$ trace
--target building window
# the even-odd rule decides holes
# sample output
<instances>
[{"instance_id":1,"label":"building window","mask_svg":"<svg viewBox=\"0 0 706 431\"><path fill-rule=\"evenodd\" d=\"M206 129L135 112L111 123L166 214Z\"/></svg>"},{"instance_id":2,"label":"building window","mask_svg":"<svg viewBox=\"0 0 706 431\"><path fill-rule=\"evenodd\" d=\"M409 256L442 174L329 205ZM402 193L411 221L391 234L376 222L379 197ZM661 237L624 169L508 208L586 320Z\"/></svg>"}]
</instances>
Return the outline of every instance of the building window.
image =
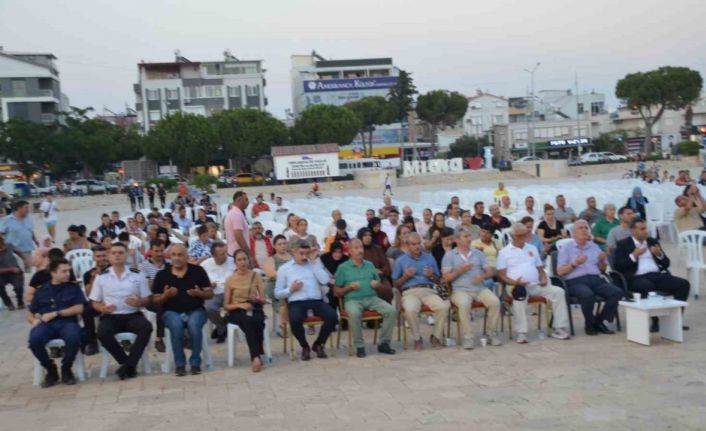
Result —
<instances>
[{"instance_id":1,"label":"building window","mask_svg":"<svg viewBox=\"0 0 706 431\"><path fill-rule=\"evenodd\" d=\"M578 113L580 114L584 113L584 104L582 103L578 103Z\"/></svg>"},{"instance_id":2,"label":"building window","mask_svg":"<svg viewBox=\"0 0 706 431\"><path fill-rule=\"evenodd\" d=\"M161 112L158 110L152 110L154 111L149 111L149 120L152 121L157 121L161 120Z\"/></svg>"},{"instance_id":3,"label":"building window","mask_svg":"<svg viewBox=\"0 0 706 431\"><path fill-rule=\"evenodd\" d=\"M515 130L514 135L515 140L527 140L527 137L528 135L526 131L516 131Z\"/></svg>"},{"instance_id":4,"label":"building window","mask_svg":"<svg viewBox=\"0 0 706 431\"><path fill-rule=\"evenodd\" d=\"M200 98L202 93L201 87L197 86L191 86L189 87L185 87L186 94L187 98L193 99L194 98Z\"/></svg>"},{"instance_id":5,"label":"building window","mask_svg":"<svg viewBox=\"0 0 706 431\"><path fill-rule=\"evenodd\" d=\"M160 93L159 89L152 90L148 89L145 90L146 94L147 100L159 100L160 98Z\"/></svg>"},{"instance_id":6,"label":"building window","mask_svg":"<svg viewBox=\"0 0 706 431\"><path fill-rule=\"evenodd\" d=\"M166 89L166 96L168 100L178 100L179 98L179 93L178 89Z\"/></svg>"},{"instance_id":7,"label":"building window","mask_svg":"<svg viewBox=\"0 0 706 431\"><path fill-rule=\"evenodd\" d=\"M603 103L601 102L593 102L595 103L591 103L591 115L598 115L602 112L603 108Z\"/></svg>"},{"instance_id":8,"label":"building window","mask_svg":"<svg viewBox=\"0 0 706 431\"><path fill-rule=\"evenodd\" d=\"M255 96L259 96L259 86L246 86L246 91L247 96L251 97Z\"/></svg>"},{"instance_id":9,"label":"building window","mask_svg":"<svg viewBox=\"0 0 706 431\"><path fill-rule=\"evenodd\" d=\"M228 96L231 97L241 97L241 87L239 86L235 86L237 87L228 87Z\"/></svg>"},{"instance_id":10,"label":"building window","mask_svg":"<svg viewBox=\"0 0 706 431\"><path fill-rule=\"evenodd\" d=\"M222 87L220 86L214 85L210 85L208 86L204 86L204 97L211 98L218 98L223 97L222 91Z\"/></svg>"},{"instance_id":11,"label":"building window","mask_svg":"<svg viewBox=\"0 0 706 431\"><path fill-rule=\"evenodd\" d=\"M495 115L494 118L494 125L499 125L504 124L504 122L503 115Z\"/></svg>"},{"instance_id":12,"label":"building window","mask_svg":"<svg viewBox=\"0 0 706 431\"><path fill-rule=\"evenodd\" d=\"M168 110L168 116L174 115L179 112L181 111L178 109L172 109Z\"/></svg>"},{"instance_id":13,"label":"building window","mask_svg":"<svg viewBox=\"0 0 706 431\"><path fill-rule=\"evenodd\" d=\"M568 126L564 126L562 127L561 128L561 132L562 136L569 136L569 128Z\"/></svg>"},{"instance_id":14,"label":"building window","mask_svg":"<svg viewBox=\"0 0 706 431\"><path fill-rule=\"evenodd\" d=\"M12 87L12 95L15 97L22 97L26 96L26 84L24 79L14 79L11 81Z\"/></svg>"}]
</instances>

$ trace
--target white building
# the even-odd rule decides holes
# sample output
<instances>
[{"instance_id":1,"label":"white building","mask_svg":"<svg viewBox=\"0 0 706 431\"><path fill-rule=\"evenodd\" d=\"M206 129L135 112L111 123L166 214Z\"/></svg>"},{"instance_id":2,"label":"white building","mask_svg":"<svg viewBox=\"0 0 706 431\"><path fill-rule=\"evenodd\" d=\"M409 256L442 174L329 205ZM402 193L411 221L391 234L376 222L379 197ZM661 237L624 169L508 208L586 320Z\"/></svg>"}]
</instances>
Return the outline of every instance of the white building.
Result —
<instances>
[{"instance_id":1,"label":"white building","mask_svg":"<svg viewBox=\"0 0 706 431\"><path fill-rule=\"evenodd\" d=\"M485 136L492 142L492 131L494 126L509 124L509 108L507 99L488 93L484 93L479 90L477 96L468 97L468 107L463 119L463 127L466 135L478 138Z\"/></svg>"},{"instance_id":2,"label":"white building","mask_svg":"<svg viewBox=\"0 0 706 431\"><path fill-rule=\"evenodd\" d=\"M138 83L134 86L138 122L145 133L158 121L170 114L177 112L192 113L207 116L229 109L242 108L253 108L263 110L268 103L263 90L266 84L261 60L239 60L226 51L224 60L200 62L191 61L177 54L174 62L158 63L138 63Z\"/></svg>"},{"instance_id":3,"label":"white building","mask_svg":"<svg viewBox=\"0 0 706 431\"><path fill-rule=\"evenodd\" d=\"M55 63L56 57L50 53L15 52L5 51L0 46L0 120L5 122L15 118L19 118L47 124L52 123L56 120L58 113L68 109L68 98L61 93L59 73Z\"/></svg>"},{"instance_id":4,"label":"white building","mask_svg":"<svg viewBox=\"0 0 706 431\"><path fill-rule=\"evenodd\" d=\"M390 88L396 84L400 69L394 66L391 58L380 58L333 60L327 60L319 55L315 51L308 55L291 55L291 62L292 105L295 117L310 105L325 104L341 106L349 102L371 96L387 96Z\"/></svg>"}]
</instances>

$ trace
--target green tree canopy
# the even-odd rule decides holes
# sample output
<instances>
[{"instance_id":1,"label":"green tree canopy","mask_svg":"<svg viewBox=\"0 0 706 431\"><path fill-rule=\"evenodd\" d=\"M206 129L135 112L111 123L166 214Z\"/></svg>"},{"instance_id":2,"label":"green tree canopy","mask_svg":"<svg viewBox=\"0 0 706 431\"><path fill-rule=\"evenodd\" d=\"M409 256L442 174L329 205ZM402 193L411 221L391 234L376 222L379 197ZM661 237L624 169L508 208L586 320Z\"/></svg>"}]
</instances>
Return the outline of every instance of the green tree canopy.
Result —
<instances>
[{"instance_id":1,"label":"green tree canopy","mask_svg":"<svg viewBox=\"0 0 706 431\"><path fill-rule=\"evenodd\" d=\"M285 145L288 141L288 131L285 125L267 112L249 108L244 108L224 111L213 116L212 120L217 136L218 142L223 149L225 155L229 158L254 157L270 154L271 147Z\"/></svg>"},{"instance_id":2,"label":"green tree canopy","mask_svg":"<svg viewBox=\"0 0 706 431\"><path fill-rule=\"evenodd\" d=\"M397 119L395 107L383 97L377 96L371 96L351 102L345 105L358 117L360 125L359 131L365 152L368 157L372 156L372 135L375 130L375 126L391 123ZM366 147L366 132L368 135L367 142L367 150Z\"/></svg>"},{"instance_id":3,"label":"green tree canopy","mask_svg":"<svg viewBox=\"0 0 706 431\"><path fill-rule=\"evenodd\" d=\"M653 71L632 73L627 75L617 83L615 92L617 97L624 100L628 106L638 110L645 124L645 149L648 154L653 151L652 142L652 127L659 120L666 109L675 110L683 109L699 97L703 82L699 72L685 67L665 66Z\"/></svg>"},{"instance_id":4,"label":"green tree canopy","mask_svg":"<svg viewBox=\"0 0 706 431\"><path fill-rule=\"evenodd\" d=\"M616 130L608 133L601 133L598 137L593 140L593 146L591 151L600 152L612 152L616 154L626 154L625 143L629 133L625 130Z\"/></svg>"},{"instance_id":5,"label":"green tree canopy","mask_svg":"<svg viewBox=\"0 0 706 431\"><path fill-rule=\"evenodd\" d=\"M33 173L43 170L44 166L50 159L50 144L52 131L52 127L32 122L24 119L13 119L5 123L0 123L0 154L16 163L19 171L28 179Z\"/></svg>"},{"instance_id":6,"label":"green tree canopy","mask_svg":"<svg viewBox=\"0 0 706 431\"><path fill-rule=\"evenodd\" d=\"M467 109L468 101L466 97L457 92L452 92L445 90L434 90L418 97L416 111L419 118L431 126L432 130L432 143L435 144L437 131L456 124L462 119Z\"/></svg>"},{"instance_id":7,"label":"green tree canopy","mask_svg":"<svg viewBox=\"0 0 706 431\"><path fill-rule=\"evenodd\" d=\"M412 79L411 74L403 70L400 70L397 82L395 86L391 87L389 91L388 100L394 108L394 118L404 123L408 112L413 109L414 95L418 93Z\"/></svg>"},{"instance_id":8,"label":"green tree canopy","mask_svg":"<svg viewBox=\"0 0 706 431\"><path fill-rule=\"evenodd\" d=\"M302 112L297 119L292 130L293 144L297 145L331 143L335 143L341 145L346 145L350 144L360 128L360 122L357 116L348 108L339 106L321 104L311 106Z\"/></svg>"},{"instance_id":9,"label":"green tree canopy","mask_svg":"<svg viewBox=\"0 0 706 431\"><path fill-rule=\"evenodd\" d=\"M482 148L490 145L487 137L484 136L480 138L465 135L458 138L454 143L449 146L449 150L448 157L454 158L457 157L470 157L481 156L483 152Z\"/></svg>"},{"instance_id":10,"label":"green tree canopy","mask_svg":"<svg viewBox=\"0 0 706 431\"><path fill-rule=\"evenodd\" d=\"M182 174L187 174L193 165L204 165L210 162L211 157L217 150L217 135L211 121L207 118L199 115L178 112L166 117L157 123L148 136L144 154L152 160L170 160L176 164Z\"/></svg>"}]
</instances>

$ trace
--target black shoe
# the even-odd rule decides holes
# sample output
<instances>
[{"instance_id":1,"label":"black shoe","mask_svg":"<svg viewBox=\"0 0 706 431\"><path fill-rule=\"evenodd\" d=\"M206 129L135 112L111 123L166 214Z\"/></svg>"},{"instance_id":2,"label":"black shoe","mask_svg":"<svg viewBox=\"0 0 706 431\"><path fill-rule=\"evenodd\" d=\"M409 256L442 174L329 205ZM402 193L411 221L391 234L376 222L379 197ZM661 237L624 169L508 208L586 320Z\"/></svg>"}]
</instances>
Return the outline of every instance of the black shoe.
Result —
<instances>
[{"instance_id":1,"label":"black shoe","mask_svg":"<svg viewBox=\"0 0 706 431\"><path fill-rule=\"evenodd\" d=\"M197 366L192 366L191 369L191 374L193 375L197 375L201 374L201 367Z\"/></svg>"},{"instance_id":2,"label":"black shoe","mask_svg":"<svg viewBox=\"0 0 706 431\"><path fill-rule=\"evenodd\" d=\"M651 329L650 327L650 332L653 333L659 332L659 319L655 317L653 317L652 320Z\"/></svg>"},{"instance_id":3,"label":"black shoe","mask_svg":"<svg viewBox=\"0 0 706 431\"><path fill-rule=\"evenodd\" d=\"M356 349L356 356L359 358L365 358L367 355L364 347L360 347Z\"/></svg>"},{"instance_id":4,"label":"black shoe","mask_svg":"<svg viewBox=\"0 0 706 431\"><path fill-rule=\"evenodd\" d=\"M128 366L123 364L124 365L120 365L116 371L116 373L120 380L124 380L128 378Z\"/></svg>"},{"instance_id":5,"label":"black shoe","mask_svg":"<svg viewBox=\"0 0 706 431\"><path fill-rule=\"evenodd\" d=\"M597 329L594 328L596 327L589 325L585 327L585 331L586 335L593 336L597 335L598 333Z\"/></svg>"},{"instance_id":6,"label":"black shoe","mask_svg":"<svg viewBox=\"0 0 706 431\"><path fill-rule=\"evenodd\" d=\"M318 358L323 359L328 358L323 345L316 345L316 344L312 346L312 350L316 353L317 357Z\"/></svg>"},{"instance_id":7,"label":"black shoe","mask_svg":"<svg viewBox=\"0 0 706 431\"><path fill-rule=\"evenodd\" d=\"M158 352L163 353L164 353L166 349L165 346L163 339L159 339L155 341L155 348Z\"/></svg>"},{"instance_id":8,"label":"black shoe","mask_svg":"<svg viewBox=\"0 0 706 431\"><path fill-rule=\"evenodd\" d=\"M95 355L98 353L98 346L95 344L89 344L85 346L84 353L86 356L90 356Z\"/></svg>"},{"instance_id":9,"label":"black shoe","mask_svg":"<svg viewBox=\"0 0 706 431\"><path fill-rule=\"evenodd\" d=\"M24 303L20 301L21 302L18 302L17 308L18 310L22 310L26 308Z\"/></svg>"},{"instance_id":10,"label":"black shoe","mask_svg":"<svg viewBox=\"0 0 706 431\"><path fill-rule=\"evenodd\" d=\"M138 373L135 367L131 366L127 366L126 372L126 376L129 378L133 378L137 377Z\"/></svg>"},{"instance_id":11,"label":"black shoe","mask_svg":"<svg viewBox=\"0 0 706 431\"><path fill-rule=\"evenodd\" d=\"M48 368L44 379L41 384L41 388L47 388L53 386L59 382L59 378L58 371L56 365L52 363Z\"/></svg>"},{"instance_id":12,"label":"black shoe","mask_svg":"<svg viewBox=\"0 0 706 431\"><path fill-rule=\"evenodd\" d=\"M600 321L600 322L594 324L594 327L597 332L610 335L615 334L615 331L612 330L607 327L604 322Z\"/></svg>"},{"instance_id":13,"label":"black shoe","mask_svg":"<svg viewBox=\"0 0 706 431\"><path fill-rule=\"evenodd\" d=\"M186 371L185 367L176 367L175 371L175 375L178 377L181 377L186 375Z\"/></svg>"},{"instance_id":14,"label":"black shoe","mask_svg":"<svg viewBox=\"0 0 706 431\"><path fill-rule=\"evenodd\" d=\"M690 329L690 327L686 325L683 325L682 328L683 331L689 331Z\"/></svg>"},{"instance_id":15,"label":"black shoe","mask_svg":"<svg viewBox=\"0 0 706 431\"><path fill-rule=\"evenodd\" d=\"M63 383L67 385L75 385L76 383L76 379L71 369L63 369L62 367L62 374L61 378L62 382Z\"/></svg>"},{"instance_id":16,"label":"black shoe","mask_svg":"<svg viewBox=\"0 0 706 431\"><path fill-rule=\"evenodd\" d=\"M213 329L211 333L210 339L217 339L218 337L218 333L217 329Z\"/></svg>"},{"instance_id":17,"label":"black shoe","mask_svg":"<svg viewBox=\"0 0 706 431\"><path fill-rule=\"evenodd\" d=\"M301 357L302 361L309 361L311 358L311 349L308 347L303 347L302 350Z\"/></svg>"},{"instance_id":18,"label":"black shoe","mask_svg":"<svg viewBox=\"0 0 706 431\"><path fill-rule=\"evenodd\" d=\"M378 352L381 353L392 355L396 353L396 351L395 350L391 348L389 344L385 342L379 345L378 346Z\"/></svg>"}]
</instances>

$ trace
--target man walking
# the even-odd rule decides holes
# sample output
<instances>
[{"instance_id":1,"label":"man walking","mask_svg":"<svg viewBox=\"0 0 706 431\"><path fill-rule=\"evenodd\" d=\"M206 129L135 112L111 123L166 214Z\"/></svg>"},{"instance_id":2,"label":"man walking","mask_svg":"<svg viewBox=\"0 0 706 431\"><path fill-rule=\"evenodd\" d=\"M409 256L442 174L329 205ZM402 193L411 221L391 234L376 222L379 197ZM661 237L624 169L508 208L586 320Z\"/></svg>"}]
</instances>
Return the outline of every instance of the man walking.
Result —
<instances>
[{"instance_id":1,"label":"man walking","mask_svg":"<svg viewBox=\"0 0 706 431\"><path fill-rule=\"evenodd\" d=\"M25 307L23 300L24 275L15 257L17 256L24 260L23 254L15 249L11 244L7 244L4 238L0 235L0 297L6 307L10 310L15 310L15 307L6 292L5 286L8 284L12 285L15 293L18 309L24 309Z\"/></svg>"},{"instance_id":2,"label":"man walking","mask_svg":"<svg viewBox=\"0 0 706 431\"><path fill-rule=\"evenodd\" d=\"M157 186L157 192L160 202L161 208L163 209L165 208L166 194L166 190L161 182Z\"/></svg>"},{"instance_id":3,"label":"man walking","mask_svg":"<svg viewBox=\"0 0 706 431\"><path fill-rule=\"evenodd\" d=\"M224 226L228 255L233 256L238 249L243 249L246 253L250 262L254 262L254 256L248 244L249 238L249 233L247 220L244 212L249 203L247 193L243 191L236 191L233 196L233 204L226 217L224 222Z\"/></svg>"},{"instance_id":4,"label":"man walking","mask_svg":"<svg viewBox=\"0 0 706 431\"><path fill-rule=\"evenodd\" d=\"M30 272L31 268L31 256L35 247L38 243L33 231L33 224L29 212L29 202L22 200L15 202L13 213L5 218L0 231L5 237L5 242L13 247L14 250L22 253L25 266L25 272Z\"/></svg>"}]
</instances>

